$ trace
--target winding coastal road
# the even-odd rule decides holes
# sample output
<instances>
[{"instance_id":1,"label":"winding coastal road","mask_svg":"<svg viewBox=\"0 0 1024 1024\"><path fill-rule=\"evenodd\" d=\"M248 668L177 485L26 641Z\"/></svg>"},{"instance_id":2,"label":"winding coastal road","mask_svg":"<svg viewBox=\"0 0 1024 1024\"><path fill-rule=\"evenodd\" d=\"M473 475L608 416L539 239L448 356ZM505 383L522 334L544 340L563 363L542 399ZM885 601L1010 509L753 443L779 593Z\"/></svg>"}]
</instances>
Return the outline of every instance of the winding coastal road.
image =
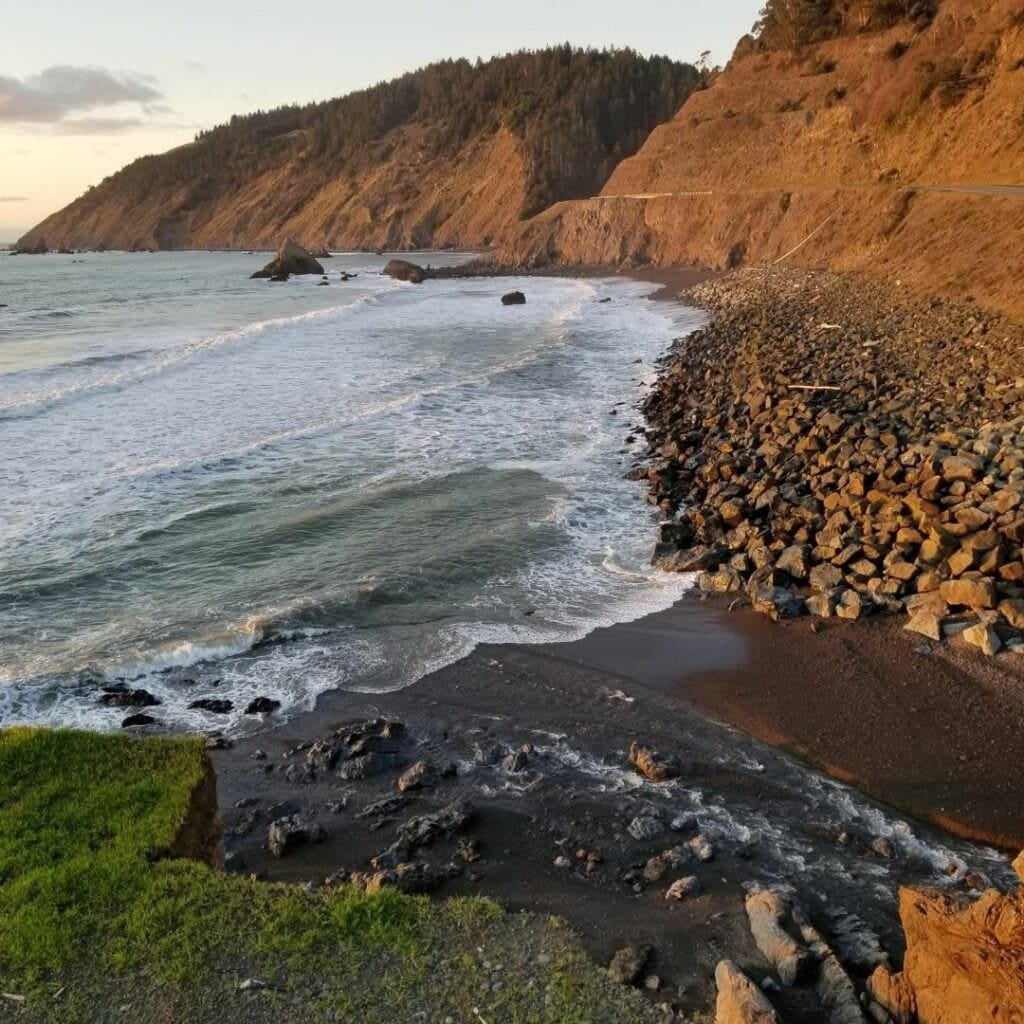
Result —
<instances>
[{"instance_id":1,"label":"winding coastal road","mask_svg":"<svg viewBox=\"0 0 1024 1024\"><path fill-rule=\"evenodd\" d=\"M1024 197L1024 185L958 184L948 184L936 183L931 184L910 183L906 184L879 185L875 184L853 185L817 186L809 188L795 189L795 191L865 191L878 188L885 188L894 191L951 192L998 197ZM592 197L597 200L613 200L617 199L644 200L664 198L674 198L715 195L717 193L732 194L782 190L781 186L776 189L728 189L716 190L712 189L646 193L601 195Z\"/></svg>"}]
</instances>

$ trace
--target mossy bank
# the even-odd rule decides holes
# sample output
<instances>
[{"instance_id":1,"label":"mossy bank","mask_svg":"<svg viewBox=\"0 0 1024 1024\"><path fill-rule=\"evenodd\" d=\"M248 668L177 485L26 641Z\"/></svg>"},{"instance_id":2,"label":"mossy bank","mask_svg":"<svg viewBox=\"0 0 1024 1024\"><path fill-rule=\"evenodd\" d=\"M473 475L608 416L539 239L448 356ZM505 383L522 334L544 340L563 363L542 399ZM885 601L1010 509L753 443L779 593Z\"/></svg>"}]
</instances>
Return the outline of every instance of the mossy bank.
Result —
<instances>
[{"instance_id":1,"label":"mossy bank","mask_svg":"<svg viewBox=\"0 0 1024 1024\"><path fill-rule=\"evenodd\" d=\"M316 890L227 875L204 861L180 856L182 843L216 863L217 849L209 844L212 804L203 793L213 782L201 739L138 739L65 731L12 729L0 733L0 980L4 1018L19 1021L288 1021L292 1020L574 1022L658 1020L661 1014L634 991L620 988L588 962L559 921L504 914L495 904L473 898L436 903L386 890L371 895L346 886Z\"/></svg>"}]
</instances>

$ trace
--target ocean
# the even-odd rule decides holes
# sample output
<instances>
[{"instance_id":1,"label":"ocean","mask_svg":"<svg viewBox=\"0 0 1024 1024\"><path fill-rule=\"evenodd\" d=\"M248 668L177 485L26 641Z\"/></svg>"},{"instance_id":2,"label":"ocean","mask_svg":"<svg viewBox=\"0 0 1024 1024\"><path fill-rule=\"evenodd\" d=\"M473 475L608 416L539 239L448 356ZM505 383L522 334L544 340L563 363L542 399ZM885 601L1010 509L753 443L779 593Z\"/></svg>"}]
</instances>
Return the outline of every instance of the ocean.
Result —
<instances>
[{"instance_id":1,"label":"ocean","mask_svg":"<svg viewBox=\"0 0 1024 1024\"><path fill-rule=\"evenodd\" d=\"M242 712L257 695L282 702L278 718L309 708L329 689L392 691L467 653L479 642L564 640L665 607L681 597L686 581L649 568L655 521L640 484L626 482L637 403L669 343L701 323L699 311L647 298L656 286L617 277L442 280L415 287L380 275L386 258L346 253L325 261L329 286L310 276L279 285L247 279L269 256L237 253L96 254L0 258L0 455L0 726L19 722L118 729L127 711L100 705L102 687L125 681L161 700L149 713L172 729L250 731L262 724ZM204 697L231 701L227 715L188 708ZM528 304L504 308L499 295L518 287ZM460 255L420 254L420 262L458 263Z\"/></svg>"}]
</instances>

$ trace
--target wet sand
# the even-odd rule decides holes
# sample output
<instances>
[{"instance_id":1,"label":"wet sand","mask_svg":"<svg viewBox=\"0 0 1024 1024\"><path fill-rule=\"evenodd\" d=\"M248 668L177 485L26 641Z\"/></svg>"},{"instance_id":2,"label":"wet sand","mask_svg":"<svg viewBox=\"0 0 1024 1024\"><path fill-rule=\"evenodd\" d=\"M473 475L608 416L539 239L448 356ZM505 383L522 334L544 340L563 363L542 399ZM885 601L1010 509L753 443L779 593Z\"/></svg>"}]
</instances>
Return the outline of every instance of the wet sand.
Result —
<instances>
[{"instance_id":1,"label":"wet sand","mask_svg":"<svg viewBox=\"0 0 1024 1024\"><path fill-rule=\"evenodd\" d=\"M727 612L724 600L693 598L664 613L595 633L566 652L575 663L622 672L798 757L892 806L962 836L1014 851L1024 848L1024 785L1013 753L1024 739L1024 658L1010 653L988 660L959 644L928 645L893 619L825 623L810 619L773 623L747 609Z\"/></svg>"}]
</instances>

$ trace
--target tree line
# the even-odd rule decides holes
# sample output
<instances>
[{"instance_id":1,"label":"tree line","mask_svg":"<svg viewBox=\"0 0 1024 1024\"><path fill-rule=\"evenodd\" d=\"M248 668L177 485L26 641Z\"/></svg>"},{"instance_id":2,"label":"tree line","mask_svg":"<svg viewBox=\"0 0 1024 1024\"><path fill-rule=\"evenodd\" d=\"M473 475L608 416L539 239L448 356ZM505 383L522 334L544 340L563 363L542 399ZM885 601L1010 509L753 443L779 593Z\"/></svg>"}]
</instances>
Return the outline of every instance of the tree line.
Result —
<instances>
[{"instance_id":1,"label":"tree line","mask_svg":"<svg viewBox=\"0 0 1024 1024\"><path fill-rule=\"evenodd\" d=\"M901 23L908 23L919 29L926 27L936 16L939 0L767 0L753 31L753 36L746 38L740 45L746 49L753 45L760 49L794 49L841 35L859 32L880 30Z\"/></svg>"}]
</instances>

